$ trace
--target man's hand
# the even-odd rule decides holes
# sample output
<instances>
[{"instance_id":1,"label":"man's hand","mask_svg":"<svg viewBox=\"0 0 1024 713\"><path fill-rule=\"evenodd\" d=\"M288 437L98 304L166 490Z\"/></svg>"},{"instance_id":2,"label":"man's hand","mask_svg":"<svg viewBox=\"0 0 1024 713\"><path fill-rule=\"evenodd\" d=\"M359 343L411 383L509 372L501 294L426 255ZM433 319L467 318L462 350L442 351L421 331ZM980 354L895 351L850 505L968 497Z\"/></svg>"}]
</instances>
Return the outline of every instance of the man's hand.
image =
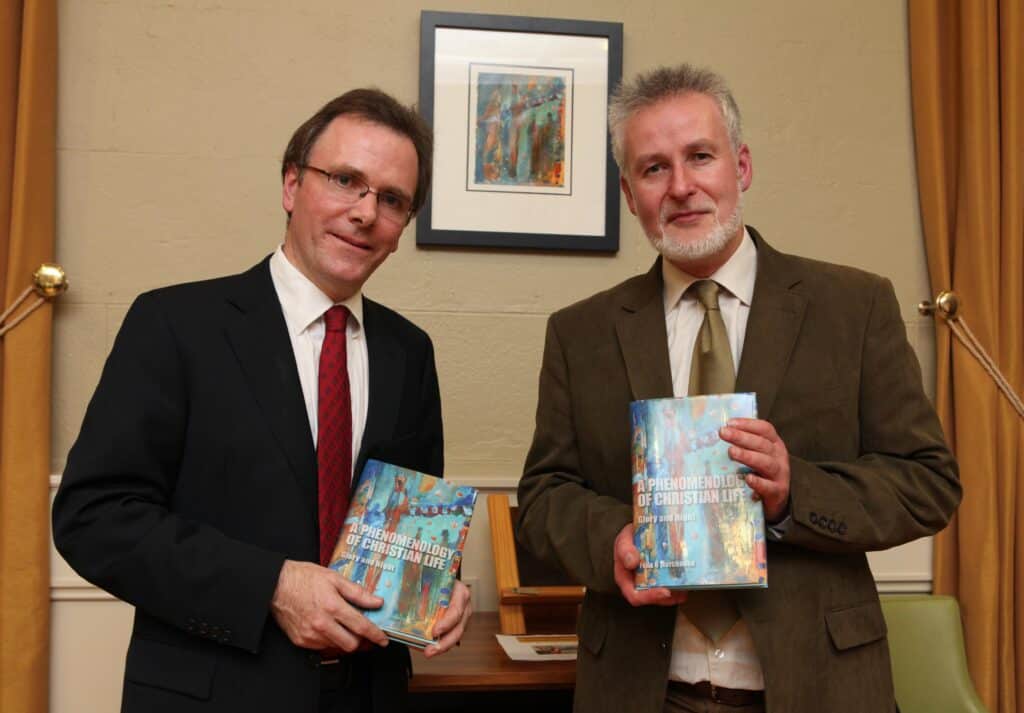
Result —
<instances>
[{"instance_id":1,"label":"man's hand","mask_svg":"<svg viewBox=\"0 0 1024 713\"><path fill-rule=\"evenodd\" d=\"M427 658L442 654L454 646L461 639L472 612L470 590L463 582L456 580L454 585L452 597L444 615L439 619L433 630L434 636L439 639L438 643L430 645L425 648L424 653Z\"/></svg>"},{"instance_id":2,"label":"man's hand","mask_svg":"<svg viewBox=\"0 0 1024 713\"><path fill-rule=\"evenodd\" d=\"M731 420L720 431L721 438L730 443L729 456L735 461L751 468L754 472L746 476L746 482L753 490L756 497L762 500L767 523L776 523L788 516L790 489L790 462L787 448L772 424L765 420L737 418Z\"/></svg>"},{"instance_id":3,"label":"man's hand","mask_svg":"<svg viewBox=\"0 0 1024 713\"><path fill-rule=\"evenodd\" d=\"M388 642L387 636L355 607L373 609L382 606L383 600L369 593L361 587L343 578L334 571L309 562L286 560L280 572L278 583L271 602L271 610L277 623L295 645L313 650L336 649L350 653L356 650L365 640L385 647Z\"/></svg>"},{"instance_id":4,"label":"man's hand","mask_svg":"<svg viewBox=\"0 0 1024 713\"><path fill-rule=\"evenodd\" d=\"M635 572L640 562L639 553L634 544L632 524L627 524L617 535L614 542L614 578L624 598L633 606L644 606L649 605L672 606L680 604L686 600L686 591L673 591L666 588L656 588L638 591L635 586Z\"/></svg>"}]
</instances>

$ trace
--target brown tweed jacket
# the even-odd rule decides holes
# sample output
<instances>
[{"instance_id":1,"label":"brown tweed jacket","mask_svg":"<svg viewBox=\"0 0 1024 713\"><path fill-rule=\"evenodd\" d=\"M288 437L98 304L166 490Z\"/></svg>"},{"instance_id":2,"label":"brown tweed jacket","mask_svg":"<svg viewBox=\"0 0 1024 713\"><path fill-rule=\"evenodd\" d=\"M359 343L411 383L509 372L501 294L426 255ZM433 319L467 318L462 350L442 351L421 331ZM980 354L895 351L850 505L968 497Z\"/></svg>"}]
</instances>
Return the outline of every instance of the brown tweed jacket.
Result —
<instances>
[{"instance_id":1,"label":"brown tweed jacket","mask_svg":"<svg viewBox=\"0 0 1024 713\"><path fill-rule=\"evenodd\" d=\"M791 454L791 524L782 542L768 543L768 590L736 590L734 597L751 631L765 672L768 713L876 713L895 710L886 629L865 551L888 548L937 531L948 522L961 497L957 465L947 447L933 408L923 392L918 364L908 342L891 282L866 272L778 253L751 228L758 252L758 269L736 389L756 392L760 416L774 424ZM628 402L672 394L659 262L648 272L553 314L549 321L540 380L535 434L519 489L518 538L528 549L588 588L579 623L580 649L574 710L589 713L660 713L664 702L676 608L630 607L619 594L612 575L612 542L631 517Z\"/></svg>"}]
</instances>

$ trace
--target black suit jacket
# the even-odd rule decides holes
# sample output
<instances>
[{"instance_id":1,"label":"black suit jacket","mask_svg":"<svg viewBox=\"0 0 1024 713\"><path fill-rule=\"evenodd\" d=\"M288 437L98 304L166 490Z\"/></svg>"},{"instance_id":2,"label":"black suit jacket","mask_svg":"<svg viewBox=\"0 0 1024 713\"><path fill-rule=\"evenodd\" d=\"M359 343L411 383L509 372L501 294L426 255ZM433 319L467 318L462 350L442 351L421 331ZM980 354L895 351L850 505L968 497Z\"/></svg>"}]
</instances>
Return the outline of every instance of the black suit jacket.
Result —
<instances>
[{"instance_id":1,"label":"black suit jacket","mask_svg":"<svg viewBox=\"0 0 1024 713\"><path fill-rule=\"evenodd\" d=\"M292 645L268 611L283 560L318 560L317 480L315 451L285 322L266 260L241 275L161 289L141 295L127 313L67 463L53 509L54 539L58 550L83 577L137 607L127 660L122 710L127 712L192 711L316 711L319 692L318 655ZM443 466L441 408L432 345L426 333L389 309L364 298L364 323L369 359L369 408L356 473L369 456L440 476ZM376 710L396 710L404 700L409 662L407 649L393 645L363 654L372 676Z\"/></svg>"}]
</instances>

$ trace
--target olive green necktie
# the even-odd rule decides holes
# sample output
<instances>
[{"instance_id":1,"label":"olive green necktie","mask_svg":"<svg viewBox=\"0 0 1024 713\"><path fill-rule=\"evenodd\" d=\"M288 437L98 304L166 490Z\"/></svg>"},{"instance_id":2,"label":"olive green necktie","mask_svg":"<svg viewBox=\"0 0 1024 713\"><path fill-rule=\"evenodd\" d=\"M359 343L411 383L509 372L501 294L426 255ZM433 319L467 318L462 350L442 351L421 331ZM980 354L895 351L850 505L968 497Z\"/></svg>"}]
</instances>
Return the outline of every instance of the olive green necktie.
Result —
<instances>
[{"instance_id":1,"label":"olive green necktie","mask_svg":"<svg viewBox=\"0 0 1024 713\"><path fill-rule=\"evenodd\" d=\"M718 297L720 287L716 282L709 280L702 280L692 284L689 289L693 291L706 312L696 340L692 359L688 395L732 393L735 385L735 371L728 336L719 306Z\"/></svg>"},{"instance_id":2,"label":"olive green necktie","mask_svg":"<svg viewBox=\"0 0 1024 713\"><path fill-rule=\"evenodd\" d=\"M693 291L706 312L695 342L689 381L689 395L732 393L735 387L735 374L728 336L718 303L719 285L712 280L702 280L692 284L688 289ZM695 590L690 592L682 608L688 619L711 641L716 641L729 631L739 618L740 614L728 592L721 590Z\"/></svg>"}]
</instances>

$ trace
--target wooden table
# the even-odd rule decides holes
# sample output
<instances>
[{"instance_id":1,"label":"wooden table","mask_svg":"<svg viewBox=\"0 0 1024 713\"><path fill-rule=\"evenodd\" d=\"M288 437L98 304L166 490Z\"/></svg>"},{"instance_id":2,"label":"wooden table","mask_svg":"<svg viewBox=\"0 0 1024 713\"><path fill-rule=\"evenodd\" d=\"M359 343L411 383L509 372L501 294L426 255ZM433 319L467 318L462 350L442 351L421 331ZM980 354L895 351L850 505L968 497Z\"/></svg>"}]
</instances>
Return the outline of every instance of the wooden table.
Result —
<instances>
[{"instance_id":1,"label":"wooden table","mask_svg":"<svg viewBox=\"0 0 1024 713\"><path fill-rule=\"evenodd\" d=\"M514 661L508 658L495 638L498 628L498 616L496 612L474 613L460 645L440 656L427 659L418 650L412 649L413 674L410 684L410 693L501 691L551 689L573 689L575 680L576 661L548 661L540 662Z\"/></svg>"}]
</instances>

